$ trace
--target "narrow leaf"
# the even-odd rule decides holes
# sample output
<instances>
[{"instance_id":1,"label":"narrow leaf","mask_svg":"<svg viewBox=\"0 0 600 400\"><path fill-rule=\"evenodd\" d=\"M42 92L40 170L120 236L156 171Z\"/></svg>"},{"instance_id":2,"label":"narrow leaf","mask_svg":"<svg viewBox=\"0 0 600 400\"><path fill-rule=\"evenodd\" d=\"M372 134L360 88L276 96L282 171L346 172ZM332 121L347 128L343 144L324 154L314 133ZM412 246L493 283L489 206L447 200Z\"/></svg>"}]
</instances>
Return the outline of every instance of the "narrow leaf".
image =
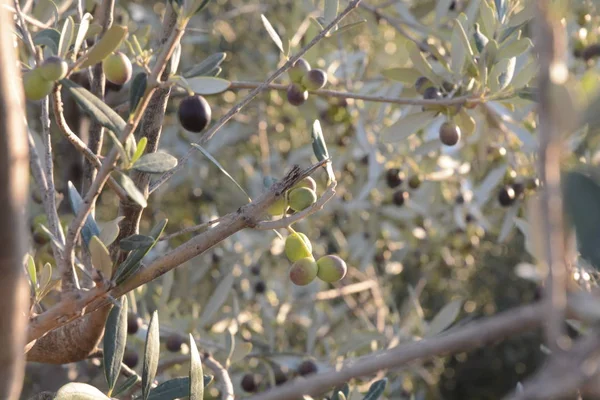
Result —
<instances>
[{"instance_id":1,"label":"narrow leaf","mask_svg":"<svg viewBox=\"0 0 600 400\"><path fill-rule=\"evenodd\" d=\"M135 152L131 159L131 163L135 163L144 153L145 149L147 145L147 137L143 136L139 141Z\"/></svg>"},{"instance_id":2,"label":"narrow leaf","mask_svg":"<svg viewBox=\"0 0 600 400\"><path fill-rule=\"evenodd\" d=\"M261 19L264 26L266 30L270 37L279 49L280 50L283 55L284 53L283 44L281 39L271 24L268 20L264 15L265 14L261 14Z\"/></svg>"},{"instance_id":3,"label":"narrow leaf","mask_svg":"<svg viewBox=\"0 0 600 400\"><path fill-rule=\"evenodd\" d=\"M130 177L123 173L119 173L118 175L120 178L120 183L123 188L131 199L137 203L143 208L147 208L147 202L145 197L143 193L142 194L133 181Z\"/></svg>"},{"instance_id":4,"label":"narrow leaf","mask_svg":"<svg viewBox=\"0 0 600 400\"><path fill-rule=\"evenodd\" d=\"M408 51L409 55L414 67L424 76L440 87L443 83L441 79L433 70L429 62L425 58L415 43L409 41L406 44L406 50Z\"/></svg>"},{"instance_id":5,"label":"narrow leaf","mask_svg":"<svg viewBox=\"0 0 600 400\"><path fill-rule=\"evenodd\" d=\"M93 118L101 125L112 131L118 135L122 132L126 125L125 121L109 106L83 87L67 79L60 80L60 82L69 92L82 110L88 114Z\"/></svg>"},{"instance_id":6,"label":"narrow leaf","mask_svg":"<svg viewBox=\"0 0 600 400\"><path fill-rule=\"evenodd\" d=\"M154 243L155 238L148 236L135 234L123 239L119 243L120 249L127 251L132 251L140 248L144 248L150 246Z\"/></svg>"},{"instance_id":7,"label":"narrow leaf","mask_svg":"<svg viewBox=\"0 0 600 400\"><path fill-rule=\"evenodd\" d=\"M499 60L507 58L517 57L530 49L534 46L530 38L522 38L512 42L509 44L501 46L498 50L496 57Z\"/></svg>"},{"instance_id":8,"label":"narrow leaf","mask_svg":"<svg viewBox=\"0 0 600 400\"><path fill-rule=\"evenodd\" d=\"M68 17L65 21L63 25L63 29L62 30L58 48L58 56L64 58L66 54L67 54L74 36L74 22L72 17Z\"/></svg>"},{"instance_id":9,"label":"narrow leaf","mask_svg":"<svg viewBox=\"0 0 600 400\"><path fill-rule=\"evenodd\" d=\"M194 339L192 335L193 334L189 334L190 344L190 364L189 379L190 377L189 396L190 400L203 400L204 396L204 386L203 369L200 356Z\"/></svg>"},{"instance_id":10,"label":"narrow leaf","mask_svg":"<svg viewBox=\"0 0 600 400\"><path fill-rule=\"evenodd\" d=\"M151 390L148 400L174 400L186 397L188 397L190 393L190 381L189 377L179 377L164 382L160 384L155 388ZM204 375L203 379L205 387L209 385L213 379L212 376Z\"/></svg>"},{"instance_id":11,"label":"narrow leaf","mask_svg":"<svg viewBox=\"0 0 600 400\"><path fill-rule=\"evenodd\" d=\"M45 46L51 49L53 54L58 54L59 44L61 39L61 35L59 31L55 29L49 28L39 31L41 32L37 33L33 39L34 44L38 46Z\"/></svg>"},{"instance_id":12,"label":"narrow leaf","mask_svg":"<svg viewBox=\"0 0 600 400\"><path fill-rule=\"evenodd\" d=\"M379 399L385 390L388 381L387 377L377 381L372 384L369 389L363 400L375 400Z\"/></svg>"},{"instance_id":13,"label":"narrow leaf","mask_svg":"<svg viewBox=\"0 0 600 400\"><path fill-rule=\"evenodd\" d=\"M220 52L211 55L205 59L200 63L189 70L182 75L186 78L190 78L205 75L209 72L220 66L226 57L226 53Z\"/></svg>"},{"instance_id":14,"label":"narrow leaf","mask_svg":"<svg viewBox=\"0 0 600 400\"><path fill-rule=\"evenodd\" d=\"M89 29L91 20L94 18L90 13L85 13L79 25L79 26L73 47L72 60L76 60L75 59L80 49L82 44L85 39Z\"/></svg>"},{"instance_id":15,"label":"narrow leaf","mask_svg":"<svg viewBox=\"0 0 600 400\"><path fill-rule=\"evenodd\" d=\"M336 18L338 10L339 4L339 0L325 0L324 9L324 15L325 25L328 25Z\"/></svg>"},{"instance_id":16,"label":"narrow leaf","mask_svg":"<svg viewBox=\"0 0 600 400\"><path fill-rule=\"evenodd\" d=\"M514 57L509 59L500 59L497 64L493 66L489 76L489 82L490 88L493 93L499 92L510 84L512 80L516 63L516 59Z\"/></svg>"},{"instance_id":17,"label":"narrow leaf","mask_svg":"<svg viewBox=\"0 0 600 400\"><path fill-rule=\"evenodd\" d=\"M153 248L164 229L168 220L163 219L153 227L149 235L155 239L152 245L137 249L131 252L127 258L116 270L114 281L118 284L122 283L136 272L139 267L141 261L146 254Z\"/></svg>"},{"instance_id":18,"label":"narrow leaf","mask_svg":"<svg viewBox=\"0 0 600 400\"><path fill-rule=\"evenodd\" d=\"M112 131L108 131L109 136L111 139L113 143L117 148L119 152L121 157L124 161L127 166L130 162L128 153L121 142L120 141Z\"/></svg>"},{"instance_id":19,"label":"narrow leaf","mask_svg":"<svg viewBox=\"0 0 600 400\"><path fill-rule=\"evenodd\" d=\"M27 259L27 269L28 273L32 286L32 287L36 293L38 288L37 273L35 262L32 256L28 254Z\"/></svg>"},{"instance_id":20,"label":"narrow leaf","mask_svg":"<svg viewBox=\"0 0 600 400\"><path fill-rule=\"evenodd\" d=\"M103 356L105 377L109 388L109 395L113 391L120 372L127 339L127 313L128 311L127 296L122 296L120 300L120 305L114 306L110 312L106 322L103 344Z\"/></svg>"},{"instance_id":21,"label":"narrow leaf","mask_svg":"<svg viewBox=\"0 0 600 400\"><path fill-rule=\"evenodd\" d=\"M126 26L116 25L112 25L104 34L100 40L83 56L85 60L79 65L79 69L87 68L87 67L92 66L102 61L112 53L118 49L128 33L128 29Z\"/></svg>"},{"instance_id":22,"label":"narrow leaf","mask_svg":"<svg viewBox=\"0 0 600 400\"><path fill-rule=\"evenodd\" d=\"M145 346L144 359L142 375L142 399L147 400L150 392L150 389L156 375L158 364L160 348L159 326L158 315L157 311L154 311L149 324L148 329Z\"/></svg>"},{"instance_id":23,"label":"narrow leaf","mask_svg":"<svg viewBox=\"0 0 600 400\"><path fill-rule=\"evenodd\" d=\"M313 151L319 162L329 158L329 154L327 148L324 138L320 122L317 118L313 123L311 137L312 135L312 143ZM335 177L331 163L332 162L328 162L325 166L326 172L328 176L328 183L334 181L335 181Z\"/></svg>"},{"instance_id":24,"label":"narrow leaf","mask_svg":"<svg viewBox=\"0 0 600 400\"><path fill-rule=\"evenodd\" d=\"M109 278L112 274L112 261L108 250L99 238L98 236L92 236L92 237L88 246L91 254L92 264L94 268L98 270L102 273L104 277Z\"/></svg>"},{"instance_id":25,"label":"narrow leaf","mask_svg":"<svg viewBox=\"0 0 600 400\"><path fill-rule=\"evenodd\" d=\"M154 153L149 153L144 155L137 161L132 165L132 168L139 171L149 173L163 173L168 171L176 167L178 162L177 158L176 158L171 155L164 152L158 152Z\"/></svg>"},{"instance_id":26,"label":"narrow leaf","mask_svg":"<svg viewBox=\"0 0 600 400\"><path fill-rule=\"evenodd\" d=\"M458 316L462 307L463 301L461 300L454 300L443 307L433 319L430 323L428 330L425 337L431 337L436 335L447 329L455 320Z\"/></svg>"},{"instance_id":27,"label":"narrow leaf","mask_svg":"<svg viewBox=\"0 0 600 400\"><path fill-rule=\"evenodd\" d=\"M202 95L209 95L221 93L227 90L231 85L230 81L220 78L211 77L207 76L198 76L193 78L187 79L187 85L194 93Z\"/></svg>"},{"instance_id":28,"label":"narrow leaf","mask_svg":"<svg viewBox=\"0 0 600 400\"><path fill-rule=\"evenodd\" d=\"M129 110L130 116L133 115L140 101L144 95L146 90L147 84L147 73L142 71L137 74L132 81L130 89Z\"/></svg>"},{"instance_id":29,"label":"narrow leaf","mask_svg":"<svg viewBox=\"0 0 600 400\"><path fill-rule=\"evenodd\" d=\"M438 111L424 111L410 114L405 117L401 117L399 120L389 127L384 129L381 133L381 140L387 143L391 143L403 141L407 139L413 134L432 122Z\"/></svg>"},{"instance_id":30,"label":"narrow leaf","mask_svg":"<svg viewBox=\"0 0 600 400\"><path fill-rule=\"evenodd\" d=\"M421 76L420 72L413 68L403 68L397 67L395 68L390 68L382 71L382 75L387 78L404 83L410 85L414 85L417 79Z\"/></svg>"},{"instance_id":31,"label":"narrow leaf","mask_svg":"<svg viewBox=\"0 0 600 400\"><path fill-rule=\"evenodd\" d=\"M100 233L99 238L105 246L110 246L118 236L120 231L119 225L120 221L124 219L124 216L119 216L113 220L106 222L100 224Z\"/></svg>"},{"instance_id":32,"label":"narrow leaf","mask_svg":"<svg viewBox=\"0 0 600 400\"><path fill-rule=\"evenodd\" d=\"M84 241L85 245L88 246L92 236L99 236L100 232L99 228L96 222L91 214L88 214L86 221L81 231L81 236ZM74 185L69 181L68 183L69 199L73 213L76 215L81 207L83 200Z\"/></svg>"},{"instance_id":33,"label":"narrow leaf","mask_svg":"<svg viewBox=\"0 0 600 400\"><path fill-rule=\"evenodd\" d=\"M133 386L137 384L140 379L138 375L133 375L128 378L120 385L116 388L112 394L112 396L116 398L117 397L129 391Z\"/></svg>"},{"instance_id":34,"label":"narrow leaf","mask_svg":"<svg viewBox=\"0 0 600 400\"><path fill-rule=\"evenodd\" d=\"M230 175L212 155L201 146L195 143L191 143L192 146L204 154L222 173L226 176L245 194L249 201L251 201L250 197L247 193L235 179Z\"/></svg>"},{"instance_id":35,"label":"narrow leaf","mask_svg":"<svg viewBox=\"0 0 600 400\"><path fill-rule=\"evenodd\" d=\"M209 324L215 314L222 306L228 298L234 283L235 278L231 270L215 288L208 302L204 308L200 317L201 326L205 326Z\"/></svg>"}]
</instances>

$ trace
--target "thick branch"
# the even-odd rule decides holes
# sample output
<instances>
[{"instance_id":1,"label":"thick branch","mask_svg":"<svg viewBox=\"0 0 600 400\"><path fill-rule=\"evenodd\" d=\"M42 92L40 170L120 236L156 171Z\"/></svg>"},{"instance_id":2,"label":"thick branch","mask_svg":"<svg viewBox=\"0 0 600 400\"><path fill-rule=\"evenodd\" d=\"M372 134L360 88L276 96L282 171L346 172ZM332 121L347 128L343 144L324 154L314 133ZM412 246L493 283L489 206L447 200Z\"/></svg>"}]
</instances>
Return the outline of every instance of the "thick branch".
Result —
<instances>
[{"instance_id":1,"label":"thick branch","mask_svg":"<svg viewBox=\"0 0 600 400\"><path fill-rule=\"evenodd\" d=\"M542 305L536 304L520 307L470 324L440 336L400 345L395 348L353 360L348 360L340 370L320 373L303 379L299 379L251 397L247 400L275 400L296 398L305 395L319 395L339 384L343 384L353 378L371 375L381 370L401 367L413 361L447 354L451 354L468 351L505 338L537 328L543 322Z\"/></svg>"},{"instance_id":2,"label":"thick branch","mask_svg":"<svg viewBox=\"0 0 600 400\"><path fill-rule=\"evenodd\" d=\"M29 289L24 275L23 266L27 243L26 208L28 197L29 174L28 167L28 146L24 112L25 106L22 86L19 79L14 78L19 76L13 30L15 29L11 13L0 6L0 57L2 64L0 71L0 205L2 212L0 219L0 301L4 312L0 320L0 399L18 399L21 392L24 373L24 357L23 352L29 302ZM5 5L8 0L1 0L0 4Z\"/></svg>"}]
</instances>

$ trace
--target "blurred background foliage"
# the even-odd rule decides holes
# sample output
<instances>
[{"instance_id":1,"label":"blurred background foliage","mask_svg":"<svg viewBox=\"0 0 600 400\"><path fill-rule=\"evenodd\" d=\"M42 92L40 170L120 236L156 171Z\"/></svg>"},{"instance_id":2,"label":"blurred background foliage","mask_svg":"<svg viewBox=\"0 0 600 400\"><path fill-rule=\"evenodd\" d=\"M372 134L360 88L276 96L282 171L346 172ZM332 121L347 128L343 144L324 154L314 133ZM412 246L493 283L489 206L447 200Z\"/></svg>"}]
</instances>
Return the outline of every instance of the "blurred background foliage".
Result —
<instances>
[{"instance_id":1,"label":"blurred background foliage","mask_svg":"<svg viewBox=\"0 0 600 400\"><path fill-rule=\"evenodd\" d=\"M444 147L437 138L437 130L453 111L446 109L421 130L398 142L386 143L379 134L417 107L313 96L300 108L287 104L284 91L268 90L245 108L204 146L253 198L262 192L264 176L279 178L293 164L307 166L314 161L310 135L312 120L320 119L339 184L337 196L320 212L294 226L311 239L316 257L335 251L351 266L348 276L339 284L314 283L305 287L292 286L287 275L289 263L282 253L283 241L270 231L241 231L215 248L129 294L130 304L142 321L139 331L129 337L128 349L141 357L146 325L153 310L159 311L163 339L194 333L201 348L212 352L220 362L231 361L230 370L238 394L244 374L258 373L260 389L296 375L295 370L304 359L314 359L320 371L332 368L336 363L426 335L433 317L454 300L461 306L445 325L460 324L535 300L540 293L530 251L526 248L527 224L525 203L535 192L535 103L515 92L465 111L472 129L465 129L459 146ZM305 55L310 64L328 71L328 89L389 97L420 98L413 84L418 70L394 80L392 68L412 68L407 34L426 49L435 49L445 59L451 58L453 21L464 11L478 20L484 2L494 10L498 1L470 1L383 0L366 2L343 23L365 22L326 38ZM262 12L294 53L320 31L311 19L323 15L323 1L302 0L257 1L215 0L193 20L183 40L180 73L188 70L213 53L227 52L220 76L231 81L260 82L285 61L259 21ZM385 373L390 379L386 399L498 399L544 361L539 334L533 332L465 354L438 358ZM140 227L143 234L162 218L168 218L167 235L236 210L247 201L243 193L198 151L184 169L152 196ZM598 74L593 57L583 57L581 52L598 39L598 18L593 2L575 1L565 20L569 33L569 65L575 80L573 92L585 95L597 88ZM165 7L163 2L117 1L117 20L128 25L145 50L153 47ZM38 366L30 365L24 398L42 390L55 390L65 379L104 384L98 359L54 369L43 377ZM174 95L168 106L160 147L179 158L197 138L181 130L175 116L178 97ZM161 377L181 375L186 367L186 343L161 357ZM240 100L247 90L231 90L209 97L215 121ZM99 221L111 221L118 216L115 196L109 190L102 194L95 213ZM366 281L375 282L368 290L327 300L319 299L326 290ZM47 239L37 233L34 245L37 263L52 262ZM592 160L594 147L574 133L570 146ZM190 238L190 233L160 243L149 256L160 254ZM522 189L506 208L497 199L504 188ZM32 232L44 219L32 189ZM528 6L528 1L507 0L511 18ZM398 167L404 182L391 189L388 170ZM517 71L533 59L530 47L517 56ZM128 99L126 86L107 99L116 105ZM468 93L466 78L450 83L450 91ZM47 0L35 3L34 14L40 18L48 12ZM320 194L326 186L326 174L320 170L315 177ZM531 37L530 20L518 26L522 38ZM363 392L371 381L364 379L353 390ZM217 388L213 383L208 393L217 399ZM85 3L90 12L98 5L92 0ZM400 205L397 190L406 191ZM66 181L58 179L58 189L66 187ZM423 52L431 62L436 56ZM286 75L275 82L287 83ZM52 304L52 293L44 304Z\"/></svg>"}]
</instances>

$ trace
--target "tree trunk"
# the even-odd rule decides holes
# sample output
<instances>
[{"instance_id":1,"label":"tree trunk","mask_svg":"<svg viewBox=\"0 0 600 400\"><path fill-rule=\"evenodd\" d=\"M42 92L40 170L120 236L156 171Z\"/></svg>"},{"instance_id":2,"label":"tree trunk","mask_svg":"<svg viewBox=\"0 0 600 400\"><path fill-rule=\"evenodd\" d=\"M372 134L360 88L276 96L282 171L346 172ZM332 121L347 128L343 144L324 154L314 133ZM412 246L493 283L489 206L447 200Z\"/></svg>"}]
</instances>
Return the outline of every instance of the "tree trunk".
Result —
<instances>
[{"instance_id":1,"label":"tree trunk","mask_svg":"<svg viewBox=\"0 0 600 400\"><path fill-rule=\"evenodd\" d=\"M29 292L23 269L23 262L26 249L27 234L26 225L26 206L28 198L29 165L28 144L24 122L24 98L14 44L14 23L12 15L3 5L13 6L8 0L0 0L0 57L2 64L0 71L0 251L0 303L2 307L2 316L0 320L0 399L19 400L23 382L25 358L24 351L29 300Z\"/></svg>"}]
</instances>

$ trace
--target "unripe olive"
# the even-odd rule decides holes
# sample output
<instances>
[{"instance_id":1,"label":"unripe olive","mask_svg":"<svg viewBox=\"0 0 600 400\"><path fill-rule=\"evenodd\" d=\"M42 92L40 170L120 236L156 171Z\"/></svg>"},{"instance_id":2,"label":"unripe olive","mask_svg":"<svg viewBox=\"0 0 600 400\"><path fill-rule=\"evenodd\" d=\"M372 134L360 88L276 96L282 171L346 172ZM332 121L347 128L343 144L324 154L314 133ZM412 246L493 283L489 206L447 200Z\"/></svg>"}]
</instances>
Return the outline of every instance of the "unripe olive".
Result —
<instances>
[{"instance_id":1,"label":"unripe olive","mask_svg":"<svg viewBox=\"0 0 600 400\"><path fill-rule=\"evenodd\" d=\"M182 127L187 130L193 132L198 133L204 130L208 125L211 119L211 114L212 114L210 106L204 97L199 95L193 95L185 98L180 102L178 110L178 118Z\"/></svg>"},{"instance_id":2,"label":"unripe olive","mask_svg":"<svg viewBox=\"0 0 600 400\"><path fill-rule=\"evenodd\" d=\"M41 74L44 79L52 82L57 81L63 79L67 75L68 69L68 64L61 58L56 56L52 56L47 58L39 68Z\"/></svg>"},{"instance_id":3,"label":"unripe olive","mask_svg":"<svg viewBox=\"0 0 600 400\"><path fill-rule=\"evenodd\" d=\"M167 337L166 344L166 349L171 352L179 352L181 349L184 340L182 336L176 333L173 333Z\"/></svg>"},{"instance_id":4,"label":"unripe olive","mask_svg":"<svg viewBox=\"0 0 600 400\"><path fill-rule=\"evenodd\" d=\"M298 84L293 83L288 86L287 93L287 97L288 101L291 105L298 106L302 105L308 98L308 92L302 87Z\"/></svg>"},{"instance_id":5,"label":"unripe olive","mask_svg":"<svg viewBox=\"0 0 600 400\"><path fill-rule=\"evenodd\" d=\"M305 187L310 189L314 191L316 191L316 184L315 180L311 177L306 177L294 185L291 189L292 190L296 188Z\"/></svg>"},{"instance_id":6,"label":"unripe olive","mask_svg":"<svg viewBox=\"0 0 600 400\"><path fill-rule=\"evenodd\" d=\"M417 189L419 188L421 184L423 179L421 175L417 174L412 176L411 176L408 181L408 186L412 189Z\"/></svg>"},{"instance_id":7,"label":"unripe olive","mask_svg":"<svg viewBox=\"0 0 600 400\"><path fill-rule=\"evenodd\" d=\"M295 211L301 211L315 203L317 199L317 196L314 190L304 187L294 189L289 192L288 197L289 206Z\"/></svg>"},{"instance_id":8,"label":"unripe olive","mask_svg":"<svg viewBox=\"0 0 600 400\"><path fill-rule=\"evenodd\" d=\"M336 255L327 255L322 257L317 260L318 272L318 277L322 280L326 282L331 283L336 282L344 278L347 272L347 265L343 259Z\"/></svg>"},{"instance_id":9,"label":"unripe olive","mask_svg":"<svg viewBox=\"0 0 600 400\"><path fill-rule=\"evenodd\" d=\"M299 375L304 376L316 373L318 371L318 367L317 366L313 361L309 360L305 360L298 366L297 371Z\"/></svg>"},{"instance_id":10,"label":"unripe olive","mask_svg":"<svg viewBox=\"0 0 600 400\"><path fill-rule=\"evenodd\" d=\"M23 84L25 96L27 100L33 101L37 101L42 99L48 95L52 90L54 82L45 80L38 69L34 69L25 73L23 76Z\"/></svg>"},{"instance_id":11,"label":"unripe olive","mask_svg":"<svg viewBox=\"0 0 600 400\"><path fill-rule=\"evenodd\" d=\"M460 129L457 125L452 122L444 122L441 126L439 130L439 136L440 140L444 145L448 146L452 146L456 145L459 141L461 137L461 133Z\"/></svg>"},{"instance_id":12,"label":"unripe olive","mask_svg":"<svg viewBox=\"0 0 600 400\"><path fill-rule=\"evenodd\" d=\"M311 69L310 64L304 59L300 57L288 70L288 75L291 81L295 83L301 83L302 79Z\"/></svg>"},{"instance_id":13,"label":"unripe olive","mask_svg":"<svg viewBox=\"0 0 600 400\"><path fill-rule=\"evenodd\" d=\"M102 62L102 66L106 79L110 82L119 85L125 84L132 77L132 64L128 57L123 52L116 52L105 58Z\"/></svg>"},{"instance_id":14,"label":"unripe olive","mask_svg":"<svg viewBox=\"0 0 600 400\"><path fill-rule=\"evenodd\" d=\"M311 257L307 257L298 260L294 262L289 272L289 276L291 281L295 284L299 286L304 286L309 284L316 278L318 271L318 267L316 261Z\"/></svg>"},{"instance_id":15,"label":"unripe olive","mask_svg":"<svg viewBox=\"0 0 600 400\"><path fill-rule=\"evenodd\" d=\"M294 262L302 258L312 257L312 246L310 241L307 236L303 233L298 232L294 232L286 238L285 245L285 253L288 259L292 262Z\"/></svg>"},{"instance_id":16,"label":"unripe olive","mask_svg":"<svg viewBox=\"0 0 600 400\"><path fill-rule=\"evenodd\" d=\"M320 69L311 69L302 79L301 84L308 90L317 90L322 88L326 85L327 81L327 76L326 72Z\"/></svg>"},{"instance_id":17,"label":"unripe olive","mask_svg":"<svg viewBox=\"0 0 600 400\"><path fill-rule=\"evenodd\" d=\"M275 201L267 210L269 214L274 216L281 215L285 213L288 207L287 206L286 199L282 196L281 198Z\"/></svg>"}]
</instances>

